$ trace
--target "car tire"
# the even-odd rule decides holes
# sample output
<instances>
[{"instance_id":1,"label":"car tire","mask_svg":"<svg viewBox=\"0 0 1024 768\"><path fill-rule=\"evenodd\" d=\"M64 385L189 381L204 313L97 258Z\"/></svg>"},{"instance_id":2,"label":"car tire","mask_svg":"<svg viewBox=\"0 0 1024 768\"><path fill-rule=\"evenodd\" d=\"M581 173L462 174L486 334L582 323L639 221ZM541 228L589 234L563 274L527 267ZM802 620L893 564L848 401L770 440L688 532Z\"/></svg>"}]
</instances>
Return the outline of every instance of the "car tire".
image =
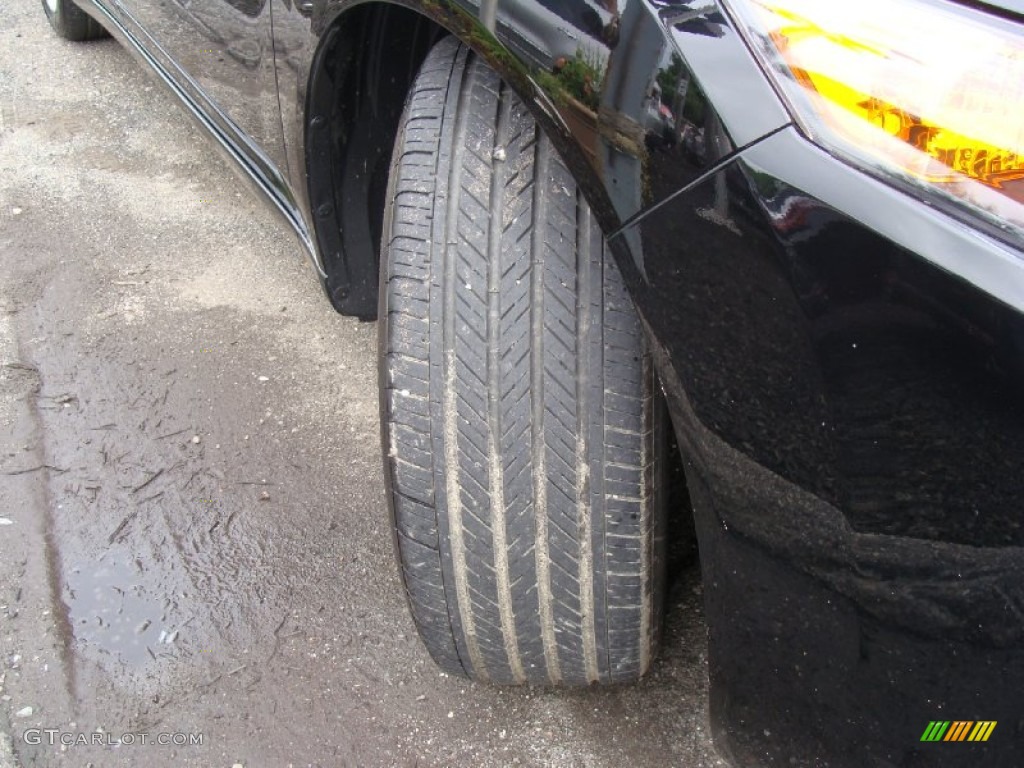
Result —
<instances>
[{"instance_id":1,"label":"car tire","mask_svg":"<svg viewBox=\"0 0 1024 768\"><path fill-rule=\"evenodd\" d=\"M658 387L637 315L600 230L572 176L521 100L482 60L448 37L430 52L408 96L392 160L382 242L380 317L381 405L385 472L399 564L415 624L433 659L446 671L495 683L579 685L633 681L648 670L660 637L664 562L664 459L667 443Z\"/></svg>"},{"instance_id":2,"label":"car tire","mask_svg":"<svg viewBox=\"0 0 1024 768\"><path fill-rule=\"evenodd\" d=\"M60 37L72 41L83 41L107 36L106 30L94 19L87 14L70 0L42 0L42 5L47 18L51 26Z\"/></svg>"}]
</instances>

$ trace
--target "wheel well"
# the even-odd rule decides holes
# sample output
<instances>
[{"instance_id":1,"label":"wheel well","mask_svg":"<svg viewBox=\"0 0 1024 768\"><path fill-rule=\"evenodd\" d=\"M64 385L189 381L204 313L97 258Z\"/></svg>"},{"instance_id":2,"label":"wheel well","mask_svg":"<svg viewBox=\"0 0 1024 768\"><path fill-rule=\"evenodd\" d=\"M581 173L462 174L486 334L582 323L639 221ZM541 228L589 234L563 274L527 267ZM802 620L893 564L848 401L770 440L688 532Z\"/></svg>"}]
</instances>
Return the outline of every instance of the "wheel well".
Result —
<instances>
[{"instance_id":1,"label":"wheel well","mask_svg":"<svg viewBox=\"0 0 1024 768\"><path fill-rule=\"evenodd\" d=\"M324 34L313 64L306 110L306 165L310 206L314 217L317 241L327 274L326 285L329 298L339 312L369 320L377 318L380 242L391 155L406 97L425 57L436 42L450 32L431 19L409 8L389 2L369 2L358 5L336 19ZM670 477L668 536L669 577L696 562L696 540L691 502L682 467L683 461L673 432L668 456ZM539 112L533 116L572 161L574 149ZM581 154L569 168L586 168ZM598 214L600 195L590 200ZM574 174L579 182L586 182L586 174Z\"/></svg>"},{"instance_id":2,"label":"wheel well","mask_svg":"<svg viewBox=\"0 0 1024 768\"><path fill-rule=\"evenodd\" d=\"M389 3L371 3L358 6L337 19L325 33L313 65L306 116L306 157L309 198L319 247L325 267L327 293L334 307L341 313L367 319L376 318L380 241L387 183L392 151L406 97L420 66L433 44L447 31L416 11Z\"/></svg>"}]
</instances>

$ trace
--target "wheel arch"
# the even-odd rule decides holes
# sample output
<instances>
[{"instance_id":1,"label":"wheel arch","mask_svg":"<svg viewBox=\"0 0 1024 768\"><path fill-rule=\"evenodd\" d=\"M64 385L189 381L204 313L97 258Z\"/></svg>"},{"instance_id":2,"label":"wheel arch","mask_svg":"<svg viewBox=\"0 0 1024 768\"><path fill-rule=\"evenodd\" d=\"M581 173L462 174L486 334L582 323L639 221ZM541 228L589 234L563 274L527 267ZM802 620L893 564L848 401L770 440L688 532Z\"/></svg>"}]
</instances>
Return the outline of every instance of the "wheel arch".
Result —
<instances>
[{"instance_id":1,"label":"wheel arch","mask_svg":"<svg viewBox=\"0 0 1024 768\"><path fill-rule=\"evenodd\" d=\"M326 277L325 285L329 299L339 312L369 320L376 317L379 274L379 247L388 169L401 113L419 66L434 43L446 34L455 36L484 60L517 92L556 147L585 194L606 235L618 224L597 175L546 95L534 84L524 63L480 24L479 20L455 4L440 0L344 0L318 7L311 22L320 39L311 66L305 103L304 158L310 211Z\"/></svg>"}]
</instances>

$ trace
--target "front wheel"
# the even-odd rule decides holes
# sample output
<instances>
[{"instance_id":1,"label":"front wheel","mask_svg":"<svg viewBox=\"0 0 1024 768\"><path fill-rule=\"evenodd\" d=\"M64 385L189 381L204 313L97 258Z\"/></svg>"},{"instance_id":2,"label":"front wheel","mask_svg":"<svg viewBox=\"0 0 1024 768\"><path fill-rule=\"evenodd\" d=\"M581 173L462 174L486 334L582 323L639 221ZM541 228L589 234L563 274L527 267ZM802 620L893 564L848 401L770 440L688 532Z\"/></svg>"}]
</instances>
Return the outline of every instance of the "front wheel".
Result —
<instances>
[{"instance_id":1,"label":"front wheel","mask_svg":"<svg viewBox=\"0 0 1024 768\"><path fill-rule=\"evenodd\" d=\"M433 658L443 669L479 680L507 683L583 685L633 681L647 670L658 644L662 614L663 530L662 460L666 451L655 378L635 309L583 196L556 151L517 97L483 61L449 37L430 52L408 98L394 153L383 235L380 322L382 427L385 467L401 571L415 623Z\"/></svg>"},{"instance_id":2,"label":"front wheel","mask_svg":"<svg viewBox=\"0 0 1024 768\"><path fill-rule=\"evenodd\" d=\"M42 0L43 9L51 26L60 37L73 41L81 41L103 37L107 34L101 25L70 0Z\"/></svg>"}]
</instances>

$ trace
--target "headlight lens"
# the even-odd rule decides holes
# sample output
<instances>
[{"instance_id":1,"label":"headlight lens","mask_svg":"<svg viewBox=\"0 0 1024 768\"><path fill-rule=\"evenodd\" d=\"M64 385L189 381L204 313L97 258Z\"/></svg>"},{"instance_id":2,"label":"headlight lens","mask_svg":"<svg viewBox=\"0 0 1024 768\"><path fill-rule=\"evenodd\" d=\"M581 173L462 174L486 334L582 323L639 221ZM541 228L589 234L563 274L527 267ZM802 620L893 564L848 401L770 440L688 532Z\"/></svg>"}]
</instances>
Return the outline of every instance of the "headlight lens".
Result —
<instances>
[{"instance_id":1,"label":"headlight lens","mask_svg":"<svg viewBox=\"0 0 1024 768\"><path fill-rule=\"evenodd\" d=\"M955 203L1020 245L1024 240L1024 31L1006 21L944 3L915 0L730 0L729 4L754 50L789 101L797 121L812 140L866 168L903 184L927 189L935 200Z\"/></svg>"}]
</instances>

